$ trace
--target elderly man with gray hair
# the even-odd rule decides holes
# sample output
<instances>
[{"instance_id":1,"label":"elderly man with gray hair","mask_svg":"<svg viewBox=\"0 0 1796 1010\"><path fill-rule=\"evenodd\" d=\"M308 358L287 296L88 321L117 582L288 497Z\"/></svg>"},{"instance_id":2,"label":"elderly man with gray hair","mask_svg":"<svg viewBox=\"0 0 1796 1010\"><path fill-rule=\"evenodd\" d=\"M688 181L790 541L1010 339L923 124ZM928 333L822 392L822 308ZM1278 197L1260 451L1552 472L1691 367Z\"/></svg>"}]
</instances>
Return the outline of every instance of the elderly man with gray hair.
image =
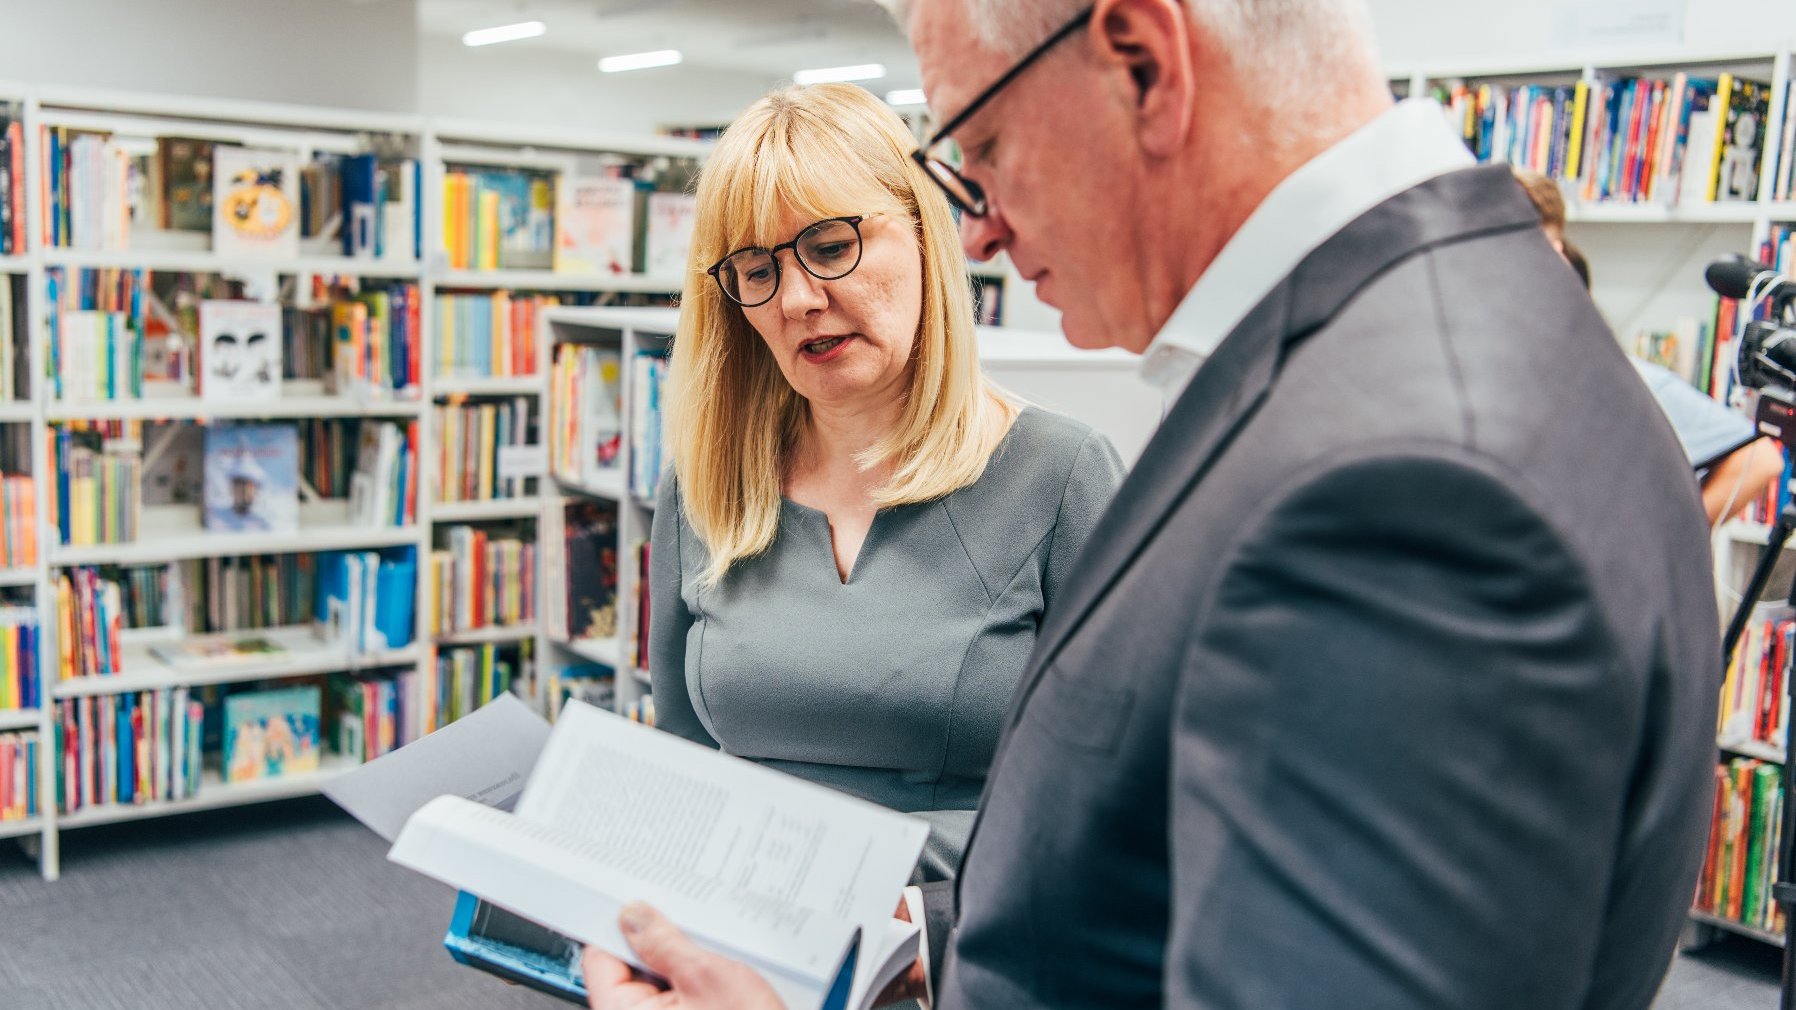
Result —
<instances>
[{"instance_id":1,"label":"elderly man with gray hair","mask_svg":"<svg viewBox=\"0 0 1796 1010\"><path fill-rule=\"evenodd\" d=\"M1648 1006L1661 980L1695 882L1710 803L1718 631L1703 513L1677 442L1505 167L1476 168L1431 102L1392 103L1377 65L1363 4L1351 0L916 0L895 12L913 40L943 130L916 158L960 206L970 255L1007 255L1062 314L1070 342L1135 350L1172 405L1047 615L995 757L959 880L925 893L931 998L944 1008L1580 1008ZM643 961L673 985L659 994L604 954L588 955L593 1007L775 1007L748 970L695 948L649 908L630 907L622 922Z\"/></svg>"}]
</instances>

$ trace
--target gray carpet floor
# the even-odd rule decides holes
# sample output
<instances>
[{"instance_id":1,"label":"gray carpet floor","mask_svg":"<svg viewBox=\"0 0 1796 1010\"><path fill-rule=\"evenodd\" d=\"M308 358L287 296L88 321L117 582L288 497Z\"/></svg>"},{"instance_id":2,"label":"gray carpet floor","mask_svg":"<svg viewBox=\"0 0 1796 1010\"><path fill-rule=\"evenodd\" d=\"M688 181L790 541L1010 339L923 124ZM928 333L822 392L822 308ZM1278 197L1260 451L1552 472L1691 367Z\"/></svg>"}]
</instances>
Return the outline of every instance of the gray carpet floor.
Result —
<instances>
[{"instance_id":1,"label":"gray carpet floor","mask_svg":"<svg viewBox=\"0 0 1796 1010\"><path fill-rule=\"evenodd\" d=\"M456 965L439 946L453 899L449 890L384 860L386 844L320 798L69 832L63 836L63 880L42 883L34 864L10 843L0 844L0 1006L10 1010L546 1010L569 1005ZM1778 950L1749 941L1731 938L1678 957L1654 1010L1769 1010L1777 1006Z\"/></svg>"}]
</instances>

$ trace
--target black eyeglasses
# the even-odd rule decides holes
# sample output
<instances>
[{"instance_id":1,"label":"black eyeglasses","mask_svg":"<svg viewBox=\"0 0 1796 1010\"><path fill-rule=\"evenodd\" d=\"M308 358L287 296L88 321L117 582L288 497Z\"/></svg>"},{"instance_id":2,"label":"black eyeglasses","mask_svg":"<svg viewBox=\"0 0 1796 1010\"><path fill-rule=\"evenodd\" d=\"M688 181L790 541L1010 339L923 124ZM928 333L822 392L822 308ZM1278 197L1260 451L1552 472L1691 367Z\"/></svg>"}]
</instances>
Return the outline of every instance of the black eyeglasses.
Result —
<instances>
[{"instance_id":1,"label":"black eyeglasses","mask_svg":"<svg viewBox=\"0 0 1796 1010\"><path fill-rule=\"evenodd\" d=\"M707 270L728 298L744 308L756 307L772 300L779 287L782 272L776 255L783 249L792 249L796 261L805 271L820 280L836 280L852 272L860 261L863 247L860 226L864 216L847 216L821 220L805 228L793 240L770 248L748 247L731 253Z\"/></svg>"},{"instance_id":2,"label":"black eyeglasses","mask_svg":"<svg viewBox=\"0 0 1796 1010\"><path fill-rule=\"evenodd\" d=\"M912 157L945 193L952 204L965 214L982 218L988 210L986 195L978 184L964 177L960 171L961 157L958 144L938 155L929 153L941 146L954 131L960 127L1033 63L1067 37L1084 26L1093 15L1093 8L1087 7L1025 56L940 129L924 146L913 152Z\"/></svg>"}]
</instances>

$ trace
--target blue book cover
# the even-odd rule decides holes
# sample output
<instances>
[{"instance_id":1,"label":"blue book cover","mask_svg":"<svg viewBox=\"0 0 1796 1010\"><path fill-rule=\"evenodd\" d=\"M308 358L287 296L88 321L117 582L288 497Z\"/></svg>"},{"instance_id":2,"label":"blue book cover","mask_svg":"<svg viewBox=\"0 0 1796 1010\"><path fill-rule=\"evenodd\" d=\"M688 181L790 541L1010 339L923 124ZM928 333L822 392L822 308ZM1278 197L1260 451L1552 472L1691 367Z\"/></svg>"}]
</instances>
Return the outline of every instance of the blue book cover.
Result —
<instances>
[{"instance_id":1,"label":"blue book cover","mask_svg":"<svg viewBox=\"0 0 1796 1010\"><path fill-rule=\"evenodd\" d=\"M205 527L212 531L291 533L298 531L298 432L295 424L213 424L205 429L203 494Z\"/></svg>"},{"instance_id":2,"label":"blue book cover","mask_svg":"<svg viewBox=\"0 0 1796 1010\"><path fill-rule=\"evenodd\" d=\"M486 903L467 892L460 892L443 944L455 961L586 1007L588 1002L580 965L583 947L577 941Z\"/></svg>"},{"instance_id":3,"label":"blue book cover","mask_svg":"<svg viewBox=\"0 0 1796 1010\"><path fill-rule=\"evenodd\" d=\"M344 158L342 165L343 222L344 254L350 256L373 256L376 248L377 233L376 226L379 216L379 205L376 201L378 165L374 154L359 154Z\"/></svg>"},{"instance_id":4,"label":"blue book cover","mask_svg":"<svg viewBox=\"0 0 1796 1010\"><path fill-rule=\"evenodd\" d=\"M321 690L317 685L233 694L224 700L224 759L227 782L240 782L318 770L320 758L320 722Z\"/></svg>"},{"instance_id":5,"label":"blue book cover","mask_svg":"<svg viewBox=\"0 0 1796 1010\"><path fill-rule=\"evenodd\" d=\"M135 803L136 774L135 769L135 752L132 716L136 701L135 695L125 694L120 695L116 713L116 731L118 762L117 798L120 803Z\"/></svg>"},{"instance_id":6,"label":"blue book cover","mask_svg":"<svg viewBox=\"0 0 1796 1010\"><path fill-rule=\"evenodd\" d=\"M397 557L384 559L380 562L376 580L374 626L383 638L387 649L397 649L407 647L413 639L417 578L417 567L411 553L408 549Z\"/></svg>"}]
</instances>

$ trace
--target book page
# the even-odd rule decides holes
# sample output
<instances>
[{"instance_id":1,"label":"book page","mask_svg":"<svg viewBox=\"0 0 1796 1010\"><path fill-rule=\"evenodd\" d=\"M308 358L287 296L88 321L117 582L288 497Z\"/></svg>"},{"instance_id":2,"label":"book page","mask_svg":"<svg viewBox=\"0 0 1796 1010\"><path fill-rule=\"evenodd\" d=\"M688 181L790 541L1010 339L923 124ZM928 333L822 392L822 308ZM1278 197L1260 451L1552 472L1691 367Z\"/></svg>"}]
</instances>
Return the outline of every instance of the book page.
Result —
<instances>
[{"instance_id":1,"label":"book page","mask_svg":"<svg viewBox=\"0 0 1796 1010\"><path fill-rule=\"evenodd\" d=\"M408 820L388 858L586 944L593 944L641 968L617 924L618 912L640 885L607 861L602 846L552 826L538 823L455 796L438 796ZM794 930L718 938L709 931L710 922L676 896L661 896L655 903L685 929L694 942L752 966L771 984L790 1010L817 1008L856 931L849 923L822 916L810 916Z\"/></svg>"},{"instance_id":2,"label":"book page","mask_svg":"<svg viewBox=\"0 0 1796 1010\"><path fill-rule=\"evenodd\" d=\"M520 818L559 828L592 844L593 854L635 882L635 889L612 891L623 901L648 900L685 927L719 938L759 937L800 941L814 919L844 920L857 926L869 944L859 960L850 1006L858 1005L878 969L888 925L929 830L922 821L636 724L584 704L568 704L516 809Z\"/></svg>"},{"instance_id":3,"label":"book page","mask_svg":"<svg viewBox=\"0 0 1796 1010\"><path fill-rule=\"evenodd\" d=\"M408 818L437 795L456 795L507 811L513 808L550 734L550 724L512 694L504 694L466 717L325 783L321 792L382 837L393 842Z\"/></svg>"}]
</instances>

